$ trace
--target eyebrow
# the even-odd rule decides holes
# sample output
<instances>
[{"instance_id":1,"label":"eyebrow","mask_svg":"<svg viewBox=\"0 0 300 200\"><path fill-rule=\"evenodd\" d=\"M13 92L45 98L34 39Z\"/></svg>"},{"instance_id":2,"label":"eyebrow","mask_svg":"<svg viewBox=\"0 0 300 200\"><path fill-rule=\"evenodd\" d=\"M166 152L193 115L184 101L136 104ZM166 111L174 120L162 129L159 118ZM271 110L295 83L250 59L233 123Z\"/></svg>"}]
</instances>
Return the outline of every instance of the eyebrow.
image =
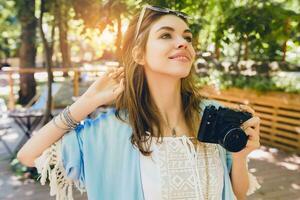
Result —
<instances>
[{"instance_id":1,"label":"eyebrow","mask_svg":"<svg viewBox=\"0 0 300 200\"><path fill-rule=\"evenodd\" d=\"M159 28L156 32L158 32L162 30L168 30L173 32L176 30L174 28L167 26L163 26ZM186 29L185 28L184 33L191 33L192 34L191 30L190 29Z\"/></svg>"}]
</instances>

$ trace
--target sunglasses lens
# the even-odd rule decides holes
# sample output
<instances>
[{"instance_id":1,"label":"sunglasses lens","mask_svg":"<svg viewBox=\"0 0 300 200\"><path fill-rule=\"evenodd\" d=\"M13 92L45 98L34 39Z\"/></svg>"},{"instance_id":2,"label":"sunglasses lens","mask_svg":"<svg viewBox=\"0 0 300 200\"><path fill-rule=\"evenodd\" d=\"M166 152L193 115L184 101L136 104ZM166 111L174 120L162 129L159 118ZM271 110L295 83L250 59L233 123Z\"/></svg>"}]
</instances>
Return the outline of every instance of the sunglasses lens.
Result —
<instances>
[{"instance_id":1,"label":"sunglasses lens","mask_svg":"<svg viewBox=\"0 0 300 200\"><path fill-rule=\"evenodd\" d=\"M150 9L158 12L168 13L169 11L167 9L156 6L147 7Z\"/></svg>"},{"instance_id":2,"label":"sunglasses lens","mask_svg":"<svg viewBox=\"0 0 300 200\"><path fill-rule=\"evenodd\" d=\"M186 19L190 18L189 17L186 13L180 12L179 11L177 12L178 16L180 16Z\"/></svg>"},{"instance_id":3,"label":"sunglasses lens","mask_svg":"<svg viewBox=\"0 0 300 200\"><path fill-rule=\"evenodd\" d=\"M152 6L148 5L149 6L145 6L142 11L139 17L139 18L136 30L135 39L136 40L138 36L141 24L143 20L143 19L146 9L148 9L158 12L166 13L166 14L170 13L174 14L179 17L184 18L186 20L190 18L187 14L184 13L179 11L175 11L167 8L164 8L156 6Z\"/></svg>"},{"instance_id":4,"label":"sunglasses lens","mask_svg":"<svg viewBox=\"0 0 300 200\"><path fill-rule=\"evenodd\" d=\"M156 6L149 6L148 8L155 11L165 13L171 13L176 15L185 19L188 19L189 18L187 14L179 11L175 11L167 8L164 8Z\"/></svg>"}]
</instances>

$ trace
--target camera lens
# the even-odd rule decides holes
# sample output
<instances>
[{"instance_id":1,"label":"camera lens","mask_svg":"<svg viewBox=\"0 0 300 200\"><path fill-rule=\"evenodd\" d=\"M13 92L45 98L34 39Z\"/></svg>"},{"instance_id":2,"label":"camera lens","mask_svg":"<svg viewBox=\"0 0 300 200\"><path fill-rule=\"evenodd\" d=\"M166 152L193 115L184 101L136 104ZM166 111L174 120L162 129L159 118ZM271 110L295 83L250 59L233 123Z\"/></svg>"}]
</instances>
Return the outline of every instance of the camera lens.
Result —
<instances>
[{"instance_id":1,"label":"camera lens","mask_svg":"<svg viewBox=\"0 0 300 200\"><path fill-rule=\"evenodd\" d=\"M226 149L231 152L238 152L244 148L246 146L248 138L244 131L240 128L233 128L229 130L228 130L224 137L221 145Z\"/></svg>"}]
</instances>

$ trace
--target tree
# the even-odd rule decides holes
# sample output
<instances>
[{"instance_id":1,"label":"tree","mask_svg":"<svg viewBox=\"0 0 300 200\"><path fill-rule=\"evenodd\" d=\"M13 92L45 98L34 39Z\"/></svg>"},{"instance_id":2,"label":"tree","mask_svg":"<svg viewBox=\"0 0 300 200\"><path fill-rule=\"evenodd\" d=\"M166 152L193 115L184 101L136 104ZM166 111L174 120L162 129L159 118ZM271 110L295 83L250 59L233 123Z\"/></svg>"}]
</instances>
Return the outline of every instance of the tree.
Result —
<instances>
[{"instance_id":1,"label":"tree","mask_svg":"<svg viewBox=\"0 0 300 200\"><path fill-rule=\"evenodd\" d=\"M239 49L237 55L238 61L243 49L243 59L247 60L249 57L256 60L266 61L285 60L286 44L287 39L294 40L293 33L295 33L295 29L291 27L292 23L295 28L299 22L299 14L291 10L286 9L282 4L277 3L273 3L270 1L254 1L248 4L233 7L227 11L224 21L220 21L217 32L217 39L229 44L233 42L230 36L234 35L239 45Z\"/></svg>"},{"instance_id":2,"label":"tree","mask_svg":"<svg viewBox=\"0 0 300 200\"><path fill-rule=\"evenodd\" d=\"M46 111L44 117L43 122L46 123L50 120L52 104L52 81L53 83L52 65L53 43L54 45L53 39L55 32L55 23L53 23L52 29L51 34L52 32L51 39L52 39L51 43L48 42L46 38L45 33L43 29L43 17L46 10L51 10L51 6L53 9L53 4L50 2L46 3L46 0L41 0L40 5L39 27L41 37L44 49L45 55L45 61L47 70L48 78L47 84L48 92L47 102Z\"/></svg>"},{"instance_id":3,"label":"tree","mask_svg":"<svg viewBox=\"0 0 300 200\"><path fill-rule=\"evenodd\" d=\"M19 39L20 33L20 29L19 22L17 18L17 11L16 6L14 1L3 1L1 2L0 13L0 60L4 58L4 63L7 63L6 59L12 56L16 56L17 52L18 47L19 49L20 43L20 37Z\"/></svg>"},{"instance_id":4,"label":"tree","mask_svg":"<svg viewBox=\"0 0 300 200\"><path fill-rule=\"evenodd\" d=\"M71 2L74 9L76 15L74 16L78 19L82 19L86 28L100 28L99 25L99 24L101 20L101 16L100 9L102 1L98 0L84 0L86 1L78 0L72 0Z\"/></svg>"},{"instance_id":5,"label":"tree","mask_svg":"<svg viewBox=\"0 0 300 200\"><path fill-rule=\"evenodd\" d=\"M120 0L108 0L105 4L100 7L101 13L103 13L102 18L105 23L106 21L106 24L101 26L104 27L108 25L113 25L114 20L117 24L117 35L115 44L116 48L116 56L119 61L120 61L121 55L120 56L121 52L122 34L121 30L122 26L122 14L126 13L128 11L126 3Z\"/></svg>"},{"instance_id":6,"label":"tree","mask_svg":"<svg viewBox=\"0 0 300 200\"><path fill-rule=\"evenodd\" d=\"M117 26L117 35L115 43L116 49L116 56L119 61L120 57L122 39L122 34L121 30L122 26L122 16L126 14L130 10L129 7L134 8L133 3L128 2L123 0L111 0L105 1L93 0L81 1L77 0L73 0L72 2L77 18L81 18L84 22L86 28L98 29L101 31L108 27L113 27L116 22Z\"/></svg>"},{"instance_id":7,"label":"tree","mask_svg":"<svg viewBox=\"0 0 300 200\"><path fill-rule=\"evenodd\" d=\"M36 19L34 14L35 12L35 0L18 0L16 5L18 9L18 17L20 21L21 27L21 44L19 52L20 62L20 68L30 68L35 67L36 45ZM25 105L33 98L36 93L36 83L34 78L34 74L20 74L20 81L19 100L18 100L21 105Z\"/></svg>"},{"instance_id":8,"label":"tree","mask_svg":"<svg viewBox=\"0 0 300 200\"><path fill-rule=\"evenodd\" d=\"M68 22L69 18L68 14L70 10L71 6L70 2L67 0L55 0L55 4L54 15L57 22L57 24L59 32L59 44L62 57L62 67L64 68L71 67L72 65L70 55L70 50L68 40Z\"/></svg>"}]
</instances>

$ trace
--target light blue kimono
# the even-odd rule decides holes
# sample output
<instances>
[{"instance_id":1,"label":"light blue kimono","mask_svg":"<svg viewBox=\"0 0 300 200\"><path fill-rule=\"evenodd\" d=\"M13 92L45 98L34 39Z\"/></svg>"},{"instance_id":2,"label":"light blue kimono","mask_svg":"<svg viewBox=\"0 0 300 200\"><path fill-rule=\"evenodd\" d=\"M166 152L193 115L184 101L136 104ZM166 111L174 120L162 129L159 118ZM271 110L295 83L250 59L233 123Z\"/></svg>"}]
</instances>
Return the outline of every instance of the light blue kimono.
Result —
<instances>
[{"instance_id":1,"label":"light blue kimono","mask_svg":"<svg viewBox=\"0 0 300 200\"><path fill-rule=\"evenodd\" d=\"M140 161L140 154L137 148L132 145L130 139L132 131L131 127L127 124L122 122L115 117L115 109L111 109L106 113L102 113L95 119L86 119L83 124L78 126L75 130L65 135L62 140L62 148L61 155L64 168L68 177L78 182L81 187L85 187L87 191L88 197L91 200L143 200L144 198L141 176ZM224 169L224 185L222 197L223 200L233 200L234 196L229 175L232 163L231 154L219 145L220 155ZM206 105L212 104L216 106L220 106L217 102L209 100L204 100L200 105L203 111Z\"/></svg>"}]
</instances>

